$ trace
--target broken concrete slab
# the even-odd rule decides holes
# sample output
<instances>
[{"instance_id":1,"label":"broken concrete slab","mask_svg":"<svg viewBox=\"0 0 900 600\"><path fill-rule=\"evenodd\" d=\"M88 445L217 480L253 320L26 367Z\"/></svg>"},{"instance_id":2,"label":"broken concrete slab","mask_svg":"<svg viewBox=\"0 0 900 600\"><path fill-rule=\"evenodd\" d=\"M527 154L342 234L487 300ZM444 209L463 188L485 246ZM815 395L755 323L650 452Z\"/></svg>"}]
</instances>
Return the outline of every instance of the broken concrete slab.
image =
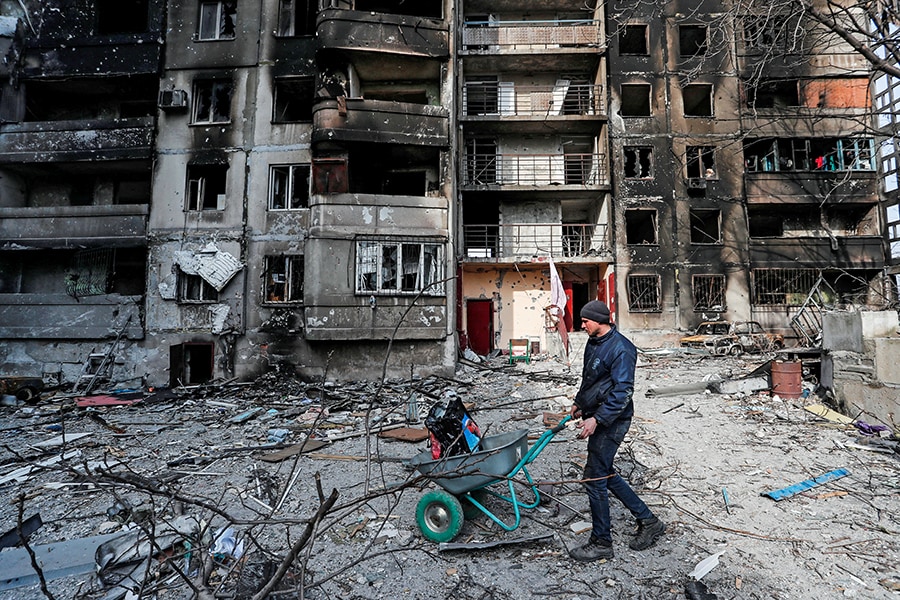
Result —
<instances>
[{"instance_id":1,"label":"broken concrete slab","mask_svg":"<svg viewBox=\"0 0 900 600\"><path fill-rule=\"evenodd\" d=\"M728 394L743 393L747 394L770 389L769 379L765 377L750 377L748 378L724 380L710 383L709 388L713 392L721 394Z\"/></svg>"}]
</instances>

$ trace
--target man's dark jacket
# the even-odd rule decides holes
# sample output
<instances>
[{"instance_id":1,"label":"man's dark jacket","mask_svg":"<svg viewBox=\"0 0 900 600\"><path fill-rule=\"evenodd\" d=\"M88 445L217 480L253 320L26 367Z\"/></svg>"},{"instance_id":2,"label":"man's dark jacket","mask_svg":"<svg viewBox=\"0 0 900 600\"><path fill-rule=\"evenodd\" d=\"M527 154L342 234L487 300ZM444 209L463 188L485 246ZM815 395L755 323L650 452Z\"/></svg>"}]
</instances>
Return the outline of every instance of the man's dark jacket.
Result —
<instances>
[{"instance_id":1,"label":"man's dark jacket","mask_svg":"<svg viewBox=\"0 0 900 600\"><path fill-rule=\"evenodd\" d=\"M574 400L574 404L578 406L584 419L594 416L599 426L608 427L619 419L630 418L635 414L632 400L637 354L634 344L614 327L604 335L590 337L585 348L581 386Z\"/></svg>"}]
</instances>

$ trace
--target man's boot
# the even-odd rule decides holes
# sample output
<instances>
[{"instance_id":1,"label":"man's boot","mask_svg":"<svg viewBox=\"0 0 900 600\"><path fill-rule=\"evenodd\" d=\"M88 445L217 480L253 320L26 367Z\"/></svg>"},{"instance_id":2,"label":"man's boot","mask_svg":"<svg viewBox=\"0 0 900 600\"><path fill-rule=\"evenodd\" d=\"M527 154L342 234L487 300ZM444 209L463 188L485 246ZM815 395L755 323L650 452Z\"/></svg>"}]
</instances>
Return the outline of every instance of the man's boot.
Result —
<instances>
[{"instance_id":1,"label":"man's boot","mask_svg":"<svg viewBox=\"0 0 900 600\"><path fill-rule=\"evenodd\" d=\"M648 548L655 544L658 539L662 536L666 528L664 522L654 516L649 519L637 519L638 527L635 536L629 543L629 547L634 550L643 550Z\"/></svg>"},{"instance_id":2,"label":"man's boot","mask_svg":"<svg viewBox=\"0 0 900 600\"><path fill-rule=\"evenodd\" d=\"M568 552L573 559L583 562L593 561L603 559L609 559L613 558L614 554L611 541L597 538L592 535L585 545L574 548Z\"/></svg>"}]
</instances>

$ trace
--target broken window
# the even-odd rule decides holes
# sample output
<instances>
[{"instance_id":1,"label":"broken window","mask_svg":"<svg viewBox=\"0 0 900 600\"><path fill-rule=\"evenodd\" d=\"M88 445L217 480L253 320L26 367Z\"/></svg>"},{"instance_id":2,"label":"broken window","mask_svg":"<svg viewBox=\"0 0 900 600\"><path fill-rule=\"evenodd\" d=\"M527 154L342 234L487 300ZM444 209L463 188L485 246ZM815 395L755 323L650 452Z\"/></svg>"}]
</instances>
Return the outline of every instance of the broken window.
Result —
<instances>
[{"instance_id":1,"label":"broken window","mask_svg":"<svg viewBox=\"0 0 900 600\"><path fill-rule=\"evenodd\" d=\"M178 282L178 301L185 303L213 303L218 302L218 291L210 284L199 275L185 273L179 269L177 278Z\"/></svg>"},{"instance_id":2,"label":"broken window","mask_svg":"<svg viewBox=\"0 0 900 600\"><path fill-rule=\"evenodd\" d=\"M692 282L693 308L696 311L725 311L725 275L692 275Z\"/></svg>"},{"instance_id":3,"label":"broken window","mask_svg":"<svg viewBox=\"0 0 900 600\"><path fill-rule=\"evenodd\" d=\"M800 106L799 87L799 81L795 79L788 80L771 80L761 81L754 85L747 84L747 104L749 108L765 109L771 108L795 107Z\"/></svg>"},{"instance_id":4,"label":"broken window","mask_svg":"<svg viewBox=\"0 0 900 600\"><path fill-rule=\"evenodd\" d=\"M225 206L227 173L228 167L223 165L188 165L188 185L186 210L190 211L213 210L224 210Z\"/></svg>"},{"instance_id":5,"label":"broken window","mask_svg":"<svg viewBox=\"0 0 900 600\"><path fill-rule=\"evenodd\" d=\"M715 161L715 148L711 146L688 146L686 149L686 177L690 179L700 178L707 179L715 179L717 175Z\"/></svg>"},{"instance_id":6,"label":"broken window","mask_svg":"<svg viewBox=\"0 0 900 600\"><path fill-rule=\"evenodd\" d=\"M103 295L109 293L112 280L112 271L114 256L114 249L81 250L74 255L71 268L66 272L65 283L66 293L73 298L77 298L86 296Z\"/></svg>"},{"instance_id":7,"label":"broken window","mask_svg":"<svg viewBox=\"0 0 900 600\"><path fill-rule=\"evenodd\" d=\"M716 244L721 243L721 215L719 210L715 209L690 209L690 235L692 244Z\"/></svg>"},{"instance_id":8,"label":"broken window","mask_svg":"<svg viewBox=\"0 0 900 600\"><path fill-rule=\"evenodd\" d=\"M630 245L650 245L657 244L657 211L653 209L626 209L625 215L626 243Z\"/></svg>"},{"instance_id":9,"label":"broken window","mask_svg":"<svg viewBox=\"0 0 900 600\"><path fill-rule=\"evenodd\" d=\"M648 27L646 24L631 24L622 26L619 30L618 39L620 55L630 54L633 55L648 55L648 41L647 37Z\"/></svg>"},{"instance_id":10,"label":"broken window","mask_svg":"<svg viewBox=\"0 0 900 600\"><path fill-rule=\"evenodd\" d=\"M195 81L193 93L194 106L193 117L193 123L203 124L208 123L226 123L231 121L230 113L232 90L232 82L223 80Z\"/></svg>"},{"instance_id":11,"label":"broken window","mask_svg":"<svg viewBox=\"0 0 900 600\"><path fill-rule=\"evenodd\" d=\"M627 292L630 312L657 312L661 310L660 299L660 277L657 275L627 275Z\"/></svg>"},{"instance_id":12,"label":"broken window","mask_svg":"<svg viewBox=\"0 0 900 600\"><path fill-rule=\"evenodd\" d=\"M748 233L751 238L766 237L781 237L784 233L785 216L781 211L775 212L770 210L749 208L748 211Z\"/></svg>"},{"instance_id":13,"label":"broken window","mask_svg":"<svg viewBox=\"0 0 900 600\"><path fill-rule=\"evenodd\" d=\"M712 85L706 84L692 84L686 85L682 88L682 95L684 111L684 116L709 117L713 115L713 102Z\"/></svg>"},{"instance_id":14,"label":"broken window","mask_svg":"<svg viewBox=\"0 0 900 600\"><path fill-rule=\"evenodd\" d=\"M125 33L140 33L148 30L148 0L96 0L96 10L97 26L96 30L99 35Z\"/></svg>"},{"instance_id":15,"label":"broken window","mask_svg":"<svg viewBox=\"0 0 900 600\"><path fill-rule=\"evenodd\" d=\"M199 25L196 39L202 41L234 39L236 28L236 0L219 0L215 1L200 1Z\"/></svg>"},{"instance_id":16,"label":"broken window","mask_svg":"<svg viewBox=\"0 0 900 600\"><path fill-rule=\"evenodd\" d=\"M284 302L303 302L304 256L265 256L265 263L264 280L265 290L264 301L277 303Z\"/></svg>"},{"instance_id":17,"label":"broken window","mask_svg":"<svg viewBox=\"0 0 900 600\"><path fill-rule=\"evenodd\" d=\"M279 0L278 25L277 31L279 36L287 37L315 35L318 0Z\"/></svg>"},{"instance_id":18,"label":"broken window","mask_svg":"<svg viewBox=\"0 0 900 600\"><path fill-rule=\"evenodd\" d=\"M356 248L357 254L356 262L357 268L356 293L361 294L384 295L395 294L404 295L409 294L440 295L444 294L443 277L443 244L432 241L413 241L366 240L357 242Z\"/></svg>"},{"instance_id":19,"label":"broken window","mask_svg":"<svg viewBox=\"0 0 900 600\"><path fill-rule=\"evenodd\" d=\"M747 48L764 49L771 49L776 39L773 22L762 15L748 15L743 18L743 40Z\"/></svg>"},{"instance_id":20,"label":"broken window","mask_svg":"<svg viewBox=\"0 0 900 600\"><path fill-rule=\"evenodd\" d=\"M828 171L841 171L848 170L875 171L875 157L874 140L870 138L814 138L802 139L764 138L762 139L748 139L744 146L744 161L747 172L764 172L798 170L811 171L821 170Z\"/></svg>"},{"instance_id":21,"label":"broken window","mask_svg":"<svg viewBox=\"0 0 900 600\"><path fill-rule=\"evenodd\" d=\"M620 114L624 117L642 117L651 115L651 104L650 100L651 88L650 84L621 84L621 103Z\"/></svg>"},{"instance_id":22,"label":"broken window","mask_svg":"<svg viewBox=\"0 0 900 600\"><path fill-rule=\"evenodd\" d=\"M679 48L681 57L692 57L705 55L708 50L708 46L707 25L679 25Z\"/></svg>"},{"instance_id":23,"label":"broken window","mask_svg":"<svg viewBox=\"0 0 900 600\"><path fill-rule=\"evenodd\" d=\"M777 305L800 306L804 303L816 284L820 271L813 269L771 268L773 269L753 269L751 273L753 288L753 303L760 305Z\"/></svg>"},{"instance_id":24,"label":"broken window","mask_svg":"<svg viewBox=\"0 0 900 600\"><path fill-rule=\"evenodd\" d=\"M653 178L652 167L653 147L626 146L623 148L624 158L624 176L627 178Z\"/></svg>"},{"instance_id":25,"label":"broken window","mask_svg":"<svg viewBox=\"0 0 900 600\"><path fill-rule=\"evenodd\" d=\"M268 210L291 210L307 208L310 188L310 165L280 165L270 167L269 200Z\"/></svg>"},{"instance_id":26,"label":"broken window","mask_svg":"<svg viewBox=\"0 0 900 600\"><path fill-rule=\"evenodd\" d=\"M307 122L312 120L312 111L314 99L315 85L314 78L308 77L301 78L275 79L273 122L279 123L290 122Z\"/></svg>"}]
</instances>

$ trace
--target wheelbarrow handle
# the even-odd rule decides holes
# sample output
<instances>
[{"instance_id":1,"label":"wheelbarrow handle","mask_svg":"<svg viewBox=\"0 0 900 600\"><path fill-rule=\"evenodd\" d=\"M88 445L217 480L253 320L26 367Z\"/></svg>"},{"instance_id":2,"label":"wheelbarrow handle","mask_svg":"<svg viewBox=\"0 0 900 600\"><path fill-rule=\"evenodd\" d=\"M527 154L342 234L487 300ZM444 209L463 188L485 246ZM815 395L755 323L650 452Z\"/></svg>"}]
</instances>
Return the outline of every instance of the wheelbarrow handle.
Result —
<instances>
[{"instance_id":1,"label":"wheelbarrow handle","mask_svg":"<svg viewBox=\"0 0 900 600\"><path fill-rule=\"evenodd\" d=\"M551 429L551 430L554 435L558 433L563 430L568 422L572 419L571 415L567 415L559 422L560 423Z\"/></svg>"}]
</instances>

